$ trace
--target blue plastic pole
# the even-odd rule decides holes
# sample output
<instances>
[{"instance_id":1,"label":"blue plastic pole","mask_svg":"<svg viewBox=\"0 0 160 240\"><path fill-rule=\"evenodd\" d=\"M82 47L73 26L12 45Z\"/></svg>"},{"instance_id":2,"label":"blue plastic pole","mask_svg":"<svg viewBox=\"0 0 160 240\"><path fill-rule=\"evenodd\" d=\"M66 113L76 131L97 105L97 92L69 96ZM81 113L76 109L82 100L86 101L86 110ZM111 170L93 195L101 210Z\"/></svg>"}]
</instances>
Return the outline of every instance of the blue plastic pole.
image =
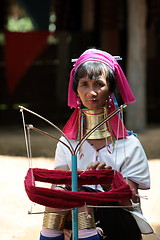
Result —
<instances>
[{"instance_id":1,"label":"blue plastic pole","mask_svg":"<svg viewBox=\"0 0 160 240\"><path fill-rule=\"evenodd\" d=\"M78 190L78 186L77 171L77 155L72 155L72 191L76 191ZM74 240L78 240L78 208L74 208L72 211L72 239Z\"/></svg>"}]
</instances>

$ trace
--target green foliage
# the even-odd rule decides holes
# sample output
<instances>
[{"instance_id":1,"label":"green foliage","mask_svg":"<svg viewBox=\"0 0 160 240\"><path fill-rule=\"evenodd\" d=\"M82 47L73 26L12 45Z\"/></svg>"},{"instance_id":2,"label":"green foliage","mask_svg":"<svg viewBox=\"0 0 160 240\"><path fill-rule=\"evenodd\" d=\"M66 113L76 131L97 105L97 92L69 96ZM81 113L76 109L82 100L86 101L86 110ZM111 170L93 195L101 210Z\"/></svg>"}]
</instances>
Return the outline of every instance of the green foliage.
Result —
<instances>
[{"instance_id":1,"label":"green foliage","mask_svg":"<svg viewBox=\"0 0 160 240\"><path fill-rule=\"evenodd\" d=\"M8 31L21 32L33 31L34 29L33 23L32 22L30 18L29 17L25 17L17 19L13 18L14 17L10 17L9 16L7 25L6 27Z\"/></svg>"}]
</instances>

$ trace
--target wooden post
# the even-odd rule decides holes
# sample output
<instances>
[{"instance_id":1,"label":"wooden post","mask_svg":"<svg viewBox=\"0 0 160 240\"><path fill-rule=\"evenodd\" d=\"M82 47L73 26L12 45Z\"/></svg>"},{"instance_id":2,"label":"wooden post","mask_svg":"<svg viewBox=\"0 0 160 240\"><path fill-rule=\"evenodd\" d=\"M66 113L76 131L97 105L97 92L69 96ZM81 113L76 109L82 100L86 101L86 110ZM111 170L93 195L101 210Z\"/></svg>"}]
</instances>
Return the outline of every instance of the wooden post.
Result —
<instances>
[{"instance_id":1,"label":"wooden post","mask_svg":"<svg viewBox=\"0 0 160 240\"><path fill-rule=\"evenodd\" d=\"M137 131L146 127L146 0L127 0L128 14L128 47L127 70L127 78L135 96L136 102L128 106L127 108L126 125L128 129L133 129Z\"/></svg>"},{"instance_id":2,"label":"wooden post","mask_svg":"<svg viewBox=\"0 0 160 240\"><path fill-rule=\"evenodd\" d=\"M68 81L68 72L67 63L68 59L70 62L70 59L68 58L69 44L67 40L69 38L69 34L67 32L63 31L62 31L58 33L59 42L57 46L57 55L58 59L57 72L57 76L54 77L56 78L55 87L56 91L55 92L56 99L58 104L57 105L61 107L66 106L67 93ZM53 80L54 82L54 79Z\"/></svg>"},{"instance_id":3,"label":"wooden post","mask_svg":"<svg viewBox=\"0 0 160 240\"><path fill-rule=\"evenodd\" d=\"M83 7L82 14L82 27L83 31L87 31L89 32L94 30L94 9L95 1L93 0L83 0L82 3L82 9Z\"/></svg>"}]
</instances>

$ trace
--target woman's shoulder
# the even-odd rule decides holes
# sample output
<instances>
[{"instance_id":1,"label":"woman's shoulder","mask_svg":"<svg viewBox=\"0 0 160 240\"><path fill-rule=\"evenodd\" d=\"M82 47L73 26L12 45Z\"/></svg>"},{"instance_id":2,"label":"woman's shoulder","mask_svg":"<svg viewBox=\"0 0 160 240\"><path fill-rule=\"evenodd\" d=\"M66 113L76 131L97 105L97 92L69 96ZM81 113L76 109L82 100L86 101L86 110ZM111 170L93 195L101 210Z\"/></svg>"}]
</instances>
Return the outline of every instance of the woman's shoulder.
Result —
<instances>
[{"instance_id":1,"label":"woman's shoulder","mask_svg":"<svg viewBox=\"0 0 160 240\"><path fill-rule=\"evenodd\" d=\"M130 135L126 137L126 143L125 145L130 152L135 152L135 150L138 154L139 153L143 155L146 155L144 150L143 146L138 138L139 137L137 137L133 135Z\"/></svg>"},{"instance_id":2,"label":"woman's shoulder","mask_svg":"<svg viewBox=\"0 0 160 240\"><path fill-rule=\"evenodd\" d=\"M120 146L124 146L124 143L126 147L130 149L135 149L135 148L139 149L143 149L143 147L140 141L137 136L133 135L130 135L124 138L125 139L120 139L121 144L120 145Z\"/></svg>"},{"instance_id":3,"label":"woman's shoulder","mask_svg":"<svg viewBox=\"0 0 160 240\"><path fill-rule=\"evenodd\" d=\"M141 145L141 143L137 136L136 136L132 134L126 137L126 141L129 142L136 143L137 145Z\"/></svg>"}]
</instances>

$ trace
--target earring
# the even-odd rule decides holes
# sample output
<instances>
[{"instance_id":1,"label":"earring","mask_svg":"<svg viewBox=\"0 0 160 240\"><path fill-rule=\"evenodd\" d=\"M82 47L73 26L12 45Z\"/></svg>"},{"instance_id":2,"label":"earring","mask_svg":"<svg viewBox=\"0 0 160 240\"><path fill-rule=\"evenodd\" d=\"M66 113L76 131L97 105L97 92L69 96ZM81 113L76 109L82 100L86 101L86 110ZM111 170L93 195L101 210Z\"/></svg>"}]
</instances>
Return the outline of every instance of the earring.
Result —
<instances>
[{"instance_id":1,"label":"earring","mask_svg":"<svg viewBox=\"0 0 160 240\"><path fill-rule=\"evenodd\" d=\"M79 97L77 97L77 103L79 109L81 105L81 101Z\"/></svg>"},{"instance_id":2,"label":"earring","mask_svg":"<svg viewBox=\"0 0 160 240\"><path fill-rule=\"evenodd\" d=\"M110 108L112 104L113 98L112 100L112 95L111 97L109 94L108 99L106 99L106 104L108 108Z\"/></svg>"}]
</instances>

